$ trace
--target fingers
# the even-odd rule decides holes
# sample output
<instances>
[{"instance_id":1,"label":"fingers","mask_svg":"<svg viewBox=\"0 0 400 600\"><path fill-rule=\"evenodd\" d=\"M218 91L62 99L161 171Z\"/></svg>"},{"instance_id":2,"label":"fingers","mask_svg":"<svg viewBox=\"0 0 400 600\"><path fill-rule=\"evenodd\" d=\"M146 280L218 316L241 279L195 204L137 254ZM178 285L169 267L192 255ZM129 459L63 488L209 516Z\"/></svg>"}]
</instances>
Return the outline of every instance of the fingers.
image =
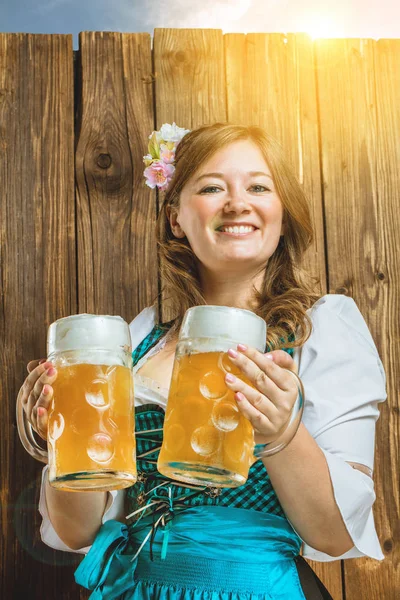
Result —
<instances>
[{"instance_id":1,"label":"fingers","mask_svg":"<svg viewBox=\"0 0 400 600\"><path fill-rule=\"evenodd\" d=\"M34 429L42 439L47 440L48 420L48 407L46 408L37 404L34 407L31 415L32 425ZM48 395L50 398L50 402L53 395L52 390ZM49 386L48 386L51 390L53 389Z\"/></svg>"},{"instance_id":2,"label":"fingers","mask_svg":"<svg viewBox=\"0 0 400 600\"><path fill-rule=\"evenodd\" d=\"M43 366L44 370L36 380L28 397L26 408L28 419L30 418L33 409L35 405L42 406L47 409L49 405L48 398L49 393L45 394L44 391L44 386L48 384L47 386L52 394L52 390L51 384L56 380L57 372L51 365L47 370L45 365L52 364L47 362L43 365L39 365L38 369Z\"/></svg>"},{"instance_id":3,"label":"fingers","mask_svg":"<svg viewBox=\"0 0 400 600\"><path fill-rule=\"evenodd\" d=\"M37 359L30 361L27 365L27 369L28 373L29 373L40 364L41 364L47 361L46 360L45 358L43 359Z\"/></svg>"},{"instance_id":4,"label":"fingers","mask_svg":"<svg viewBox=\"0 0 400 600\"><path fill-rule=\"evenodd\" d=\"M288 353L283 350L277 350L267 353L271 356L274 363L283 368L288 369L296 374L298 373L298 367L296 363L292 357ZM267 358L267 354L263 355Z\"/></svg>"},{"instance_id":5,"label":"fingers","mask_svg":"<svg viewBox=\"0 0 400 600\"><path fill-rule=\"evenodd\" d=\"M33 368L34 364L40 361L29 361L27 369L28 367L29 374L26 378L20 390L19 395L19 401L21 402L28 417L29 418L32 407L32 405L28 413L28 404L29 398L34 387L37 381L46 370L48 368L52 366L52 362L46 362L37 366Z\"/></svg>"},{"instance_id":6,"label":"fingers","mask_svg":"<svg viewBox=\"0 0 400 600\"><path fill-rule=\"evenodd\" d=\"M255 407L249 401L240 391L234 395L239 408L244 417L248 419L256 432L260 432L262 436L262 440L257 441L256 443L268 443L274 440L277 436L276 428L273 422Z\"/></svg>"},{"instance_id":7,"label":"fingers","mask_svg":"<svg viewBox=\"0 0 400 600\"><path fill-rule=\"evenodd\" d=\"M233 381L229 381L231 374L227 374L225 378L226 385L235 393L235 398L242 413L251 423L256 431L272 441L288 422L298 395L298 390L294 375L284 369L293 365L289 364L293 359L288 355L287 367L283 368L254 348L248 348L238 347L241 351L237 352L232 349L228 351L229 360L241 370L240 376Z\"/></svg>"},{"instance_id":8,"label":"fingers","mask_svg":"<svg viewBox=\"0 0 400 600\"><path fill-rule=\"evenodd\" d=\"M233 357L230 350L228 351L231 361L238 366L249 379L253 383L270 397L277 395L279 389L283 391L290 391L294 389L293 376L284 369L296 370L297 367L292 357L283 351L274 351L273 353L263 354L256 349L251 347L246 347L246 350L241 350L237 352L237 356ZM272 359L267 357L272 355Z\"/></svg>"},{"instance_id":9,"label":"fingers","mask_svg":"<svg viewBox=\"0 0 400 600\"><path fill-rule=\"evenodd\" d=\"M57 377L57 372L50 361L46 361L46 359L29 361L27 367L29 374L22 387L19 394L19 400L22 404L28 420L33 428L43 439L47 439L47 427L48 413L53 397L53 390L52 385Z\"/></svg>"},{"instance_id":10,"label":"fingers","mask_svg":"<svg viewBox=\"0 0 400 600\"><path fill-rule=\"evenodd\" d=\"M281 428L283 424L290 417L290 411L282 410L282 408L277 406L266 396L257 389L255 389L247 384L241 378L235 378L234 381L225 380L228 387L235 393L235 397L241 410L244 415L252 424L255 429L266 432L275 433Z\"/></svg>"}]
</instances>

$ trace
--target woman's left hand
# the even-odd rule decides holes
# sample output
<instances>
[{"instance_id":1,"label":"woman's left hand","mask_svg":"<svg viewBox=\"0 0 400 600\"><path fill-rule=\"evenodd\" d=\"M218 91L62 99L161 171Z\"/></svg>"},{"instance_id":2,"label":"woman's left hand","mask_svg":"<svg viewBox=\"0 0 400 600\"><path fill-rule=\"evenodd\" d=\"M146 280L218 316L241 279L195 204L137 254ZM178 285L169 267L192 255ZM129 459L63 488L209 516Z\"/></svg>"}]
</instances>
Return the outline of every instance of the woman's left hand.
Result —
<instances>
[{"instance_id":1,"label":"woman's left hand","mask_svg":"<svg viewBox=\"0 0 400 600\"><path fill-rule=\"evenodd\" d=\"M297 365L289 354L283 350L276 350L264 355L252 346L242 351L238 345L236 352L238 357L233 357L229 349L228 354L231 361L240 370L251 385L237 377L233 383L225 378L225 382L229 389L235 392L235 397L239 410L252 423L255 433L255 444L265 444L277 439L284 430L289 419L298 394L298 388L295 378L284 369L288 369L297 374Z\"/></svg>"}]
</instances>

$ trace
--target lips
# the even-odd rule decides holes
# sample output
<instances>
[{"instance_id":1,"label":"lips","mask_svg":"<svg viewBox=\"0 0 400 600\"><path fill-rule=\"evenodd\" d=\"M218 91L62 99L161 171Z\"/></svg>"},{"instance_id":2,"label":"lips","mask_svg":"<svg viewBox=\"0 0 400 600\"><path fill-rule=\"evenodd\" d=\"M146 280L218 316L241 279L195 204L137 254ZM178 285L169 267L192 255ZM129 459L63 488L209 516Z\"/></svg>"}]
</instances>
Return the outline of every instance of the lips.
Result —
<instances>
[{"instance_id":1,"label":"lips","mask_svg":"<svg viewBox=\"0 0 400 600\"><path fill-rule=\"evenodd\" d=\"M253 235L259 230L257 229L247 232L237 233L221 231L216 231L216 233L221 235L235 237L245 237Z\"/></svg>"},{"instance_id":2,"label":"lips","mask_svg":"<svg viewBox=\"0 0 400 600\"><path fill-rule=\"evenodd\" d=\"M225 222L218 226L216 229L219 230L222 228L227 227L242 227L240 226L247 227L253 227L254 229L258 229L255 225L249 222Z\"/></svg>"}]
</instances>

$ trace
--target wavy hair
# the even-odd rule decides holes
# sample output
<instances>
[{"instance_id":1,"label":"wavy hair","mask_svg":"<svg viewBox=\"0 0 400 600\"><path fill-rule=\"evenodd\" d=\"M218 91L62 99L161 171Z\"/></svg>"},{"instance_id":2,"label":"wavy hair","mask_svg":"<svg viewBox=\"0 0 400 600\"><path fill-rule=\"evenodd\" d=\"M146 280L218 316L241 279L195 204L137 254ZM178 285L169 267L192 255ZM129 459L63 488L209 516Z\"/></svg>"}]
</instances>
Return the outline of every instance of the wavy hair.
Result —
<instances>
[{"instance_id":1,"label":"wavy hair","mask_svg":"<svg viewBox=\"0 0 400 600\"><path fill-rule=\"evenodd\" d=\"M240 140L250 140L259 148L270 170L279 197L282 203L285 232L263 270L264 276L260 292L253 285L256 308L253 312L264 319L267 325L267 344L269 350L298 347L304 344L311 334L312 322L306 312L321 296L314 291L320 281L307 273L300 265L303 255L313 240L313 231L307 198L292 169L287 162L280 146L264 129L256 126L245 126L228 123L215 123L198 127L184 136L177 146L175 157L175 172L167 190L157 218L156 233L160 257L161 276L164 280L164 286L158 297L165 291L175 317L171 329L171 335L179 331L185 312L190 307L207 304L202 292L196 258L186 237L177 239L171 231L168 213L171 209L179 209L180 193L187 182L213 154L225 146Z\"/></svg>"}]
</instances>

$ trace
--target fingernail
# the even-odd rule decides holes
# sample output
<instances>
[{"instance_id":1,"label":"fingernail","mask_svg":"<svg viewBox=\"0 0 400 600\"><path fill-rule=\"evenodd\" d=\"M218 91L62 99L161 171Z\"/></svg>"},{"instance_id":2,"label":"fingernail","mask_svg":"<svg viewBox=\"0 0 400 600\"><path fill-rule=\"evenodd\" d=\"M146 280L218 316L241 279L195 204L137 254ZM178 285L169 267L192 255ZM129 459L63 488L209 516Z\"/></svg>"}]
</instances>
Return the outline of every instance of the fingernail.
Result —
<instances>
[{"instance_id":1,"label":"fingernail","mask_svg":"<svg viewBox=\"0 0 400 600\"><path fill-rule=\"evenodd\" d=\"M228 355L234 358L237 358L238 354L234 349L229 349L228 351Z\"/></svg>"},{"instance_id":2,"label":"fingernail","mask_svg":"<svg viewBox=\"0 0 400 600\"><path fill-rule=\"evenodd\" d=\"M53 376L55 374L56 370L52 367L47 370L47 375L49 376Z\"/></svg>"},{"instance_id":3,"label":"fingernail","mask_svg":"<svg viewBox=\"0 0 400 600\"><path fill-rule=\"evenodd\" d=\"M45 412L45 409L42 407L38 407L37 412L39 417L40 417L44 416Z\"/></svg>"},{"instance_id":4,"label":"fingernail","mask_svg":"<svg viewBox=\"0 0 400 600\"><path fill-rule=\"evenodd\" d=\"M242 350L242 352L247 350L247 346L243 344L238 344L237 347L241 352Z\"/></svg>"},{"instance_id":5,"label":"fingernail","mask_svg":"<svg viewBox=\"0 0 400 600\"><path fill-rule=\"evenodd\" d=\"M49 386L45 385L43 388L43 394L46 395L48 394L50 390L49 391Z\"/></svg>"},{"instance_id":6,"label":"fingernail","mask_svg":"<svg viewBox=\"0 0 400 600\"><path fill-rule=\"evenodd\" d=\"M39 361L39 364L41 364L45 362L46 362L47 359L43 359Z\"/></svg>"},{"instance_id":7,"label":"fingernail","mask_svg":"<svg viewBox=\"0 0 400 600\"><path fill-rule=\"evenodd\" d=\"M225 380L231 383L233 383L236 379L236 377L229 373L227 375L226 373Z\"/></svg>"}]
</instances>

